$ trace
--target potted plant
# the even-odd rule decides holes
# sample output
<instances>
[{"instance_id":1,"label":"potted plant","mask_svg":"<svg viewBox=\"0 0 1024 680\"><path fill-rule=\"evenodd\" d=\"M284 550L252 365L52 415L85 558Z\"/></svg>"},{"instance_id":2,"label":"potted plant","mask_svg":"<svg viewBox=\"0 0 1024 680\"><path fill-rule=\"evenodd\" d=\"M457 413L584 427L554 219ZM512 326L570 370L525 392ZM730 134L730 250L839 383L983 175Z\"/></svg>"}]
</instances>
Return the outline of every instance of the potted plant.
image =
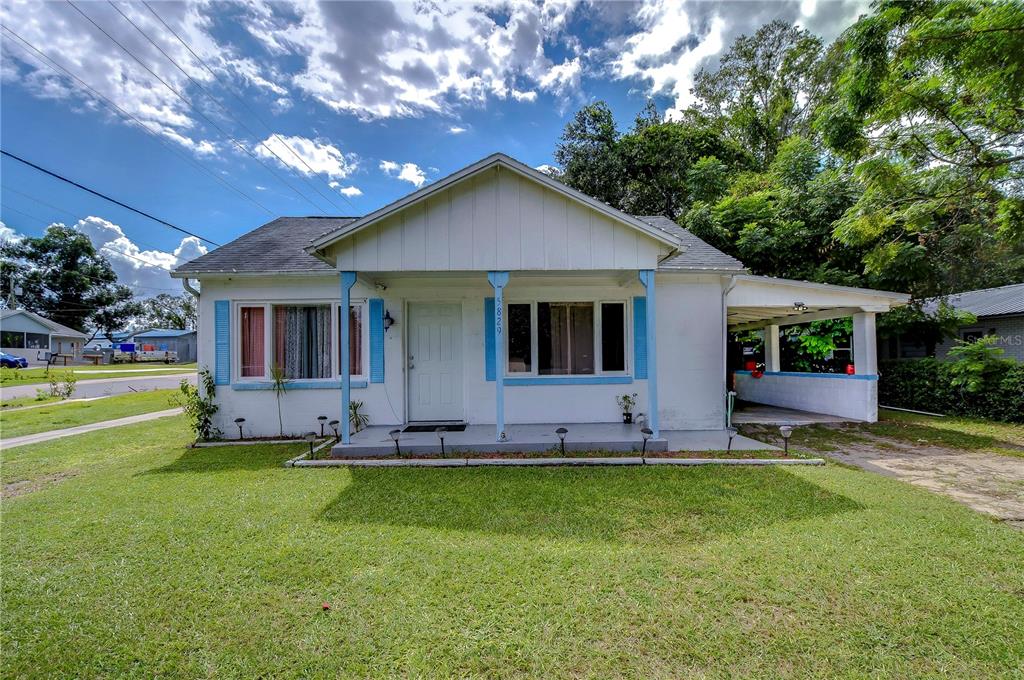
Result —
<instances>
[{"instance_id":1,"label":"potted plant","mask_svg":"<svg viewBox=\"0 0 1024 680\"><path fill-rule=\"evenodd\" d=\"M637 393L626 394L616 397L616 401L622 412L624 424L632 424L633 420L633 414L632 412L637 403Z\"/></svg>"}]
</instances>

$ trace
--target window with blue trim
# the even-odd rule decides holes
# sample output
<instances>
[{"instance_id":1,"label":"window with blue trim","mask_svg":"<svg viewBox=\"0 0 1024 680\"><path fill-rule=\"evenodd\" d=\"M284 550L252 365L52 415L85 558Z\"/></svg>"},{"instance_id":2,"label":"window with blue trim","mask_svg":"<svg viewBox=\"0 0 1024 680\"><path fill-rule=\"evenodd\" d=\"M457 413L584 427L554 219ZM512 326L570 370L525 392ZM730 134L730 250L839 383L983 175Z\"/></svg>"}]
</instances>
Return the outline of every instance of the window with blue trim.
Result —
<instances>
[{"instance_id":1,"label":"window with blue trim","mask_svg":"<svg viewBox=\"0 0 1024 680\"><path fill-rule=\"evenodd\" d=\"M627 305L624 301L547 302L513 302L508 303L506 308L507 336L506 374L510 376L560 376L625 375L628 340Z\"/></svg>"}]
</instances>

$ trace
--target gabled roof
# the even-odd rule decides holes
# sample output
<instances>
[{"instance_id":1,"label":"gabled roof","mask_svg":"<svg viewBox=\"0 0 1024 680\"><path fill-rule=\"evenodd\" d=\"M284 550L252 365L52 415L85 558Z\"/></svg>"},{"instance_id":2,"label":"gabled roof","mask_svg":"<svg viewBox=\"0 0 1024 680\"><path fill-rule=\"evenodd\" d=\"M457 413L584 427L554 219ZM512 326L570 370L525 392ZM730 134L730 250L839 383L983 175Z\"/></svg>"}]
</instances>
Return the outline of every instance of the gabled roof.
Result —
<instances>
[{"instance_id":1,"label":"gabled roof","mask_svg":"<svg viewBox=\"0 0 1024 680\"><path fill-rule=\"evenodd\" d=\"M526 177L631 227L653 238L674 248L681 247L678 238L662 229L655 228L639 219L578 191L502 153L495 153L440 180L428 185L352 222L327 232L315 239L305 250L311 254L321 253L324 248L373 224L401 210L482 172L500 166Z\"/></svg>"},{"instance_id":2,"label":"gabled roof","mask_svg":"<svg viewBox=\"0 0 1024 680\"><path fill-rule=\"evenodd\" d=\"M1010 315L1024 315L1024 283L1020 283L994 288L967 291L945 297L945 302L960 312L968 312L978 317ZM940 298L928 300L924 305L924 310L931 312L936 311L939 305Z\"/></svg>"},{"instance_id":3,"label":"gabled roof","mask_svg":"<svg viewBox=\"0 0 1024 680\"><path fill-rule=\"evenodd\" d=\"M66 337L70 337L88 339L88 335L76 330L48 319L42 316L27 310L15 309L5 309L0 311L0 321L18 315L22 315L35 321L50 329L51 334Z\"/></svg>"},{"instance_id":4,"label":"gabled roof","mask_svg":"<svg viewBox=\"0 0 1024 680\"><path fill-rule=\"evenodd\" d=\"M181 278L200 273L284 273L335 272L335 268L307 253L305 249L311 240L354 221L356 217L280 217L204 255L178 266L171 275Z\"/></svg>"}]
</instances>

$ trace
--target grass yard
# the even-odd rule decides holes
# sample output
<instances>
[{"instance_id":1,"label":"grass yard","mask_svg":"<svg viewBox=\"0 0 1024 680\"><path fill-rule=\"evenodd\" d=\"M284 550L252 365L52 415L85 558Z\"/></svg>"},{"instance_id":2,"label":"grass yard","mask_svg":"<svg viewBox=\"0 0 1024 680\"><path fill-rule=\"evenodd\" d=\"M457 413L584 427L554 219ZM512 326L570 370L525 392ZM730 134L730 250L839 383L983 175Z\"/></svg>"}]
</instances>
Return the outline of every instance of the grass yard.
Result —
<instances>
[{"instance_id":1,"label":"grass yard","mask_svg":"<svg viewBox=\"0 0 1024 680\"><path fill-rule=\"evenodd\" d=\"M229 677L512 676L573 677L909 677L1020 677L1024 656L1024 536L946 499L893 480L835 465L802 468L284 469L281 462L303 450L303 445L188 449L183 417L173 418L4 451L3 482L13 497L4 500L1 660L3 676Z\"/></svg>"},{"instance_id":2,"label":"grass yard","mask_svg":"<svg viewBox=\"0 0 1024 680\"><path fill-rule=\"evenodd\" d=\"M10 412L0 413L0 437L8 438L71 427L169 409L176 407L170 400L173 395L178 394L178 390L157 390L106 397L102 399L64 403L59 402L34 408Z\"/></svg>"},{"instance_id":3,"label":"grass yard","mask_svg":"<svg viewBox=\"0 0 1024 680\"><path fill-rule=\"evenodd\" d=\"M80 380L141 376L155 376L194 372L197 367L195 363L185 364L138 363L134 364L116 364L95 366L91 365L75 366L61 366L51 367L50 372L62 376L66 373L72 373ZM49 380L45 368L30 368L26 369L0 369L0 386L9 386L39 384L47 384Z\"/></svg>"},{"instance_id":4,"label":"grass yard","mask_svg":"<svg viewBox=\"0 0 1024 680\"><path fill-rule=\"evenodd\" d=\"M883 438L902 443L936 446L965 451L981 451L1024 458L1024 425L950 416L936 417L879 408L879 421L871 424L823 425L802 426L794 429L790 445L796 448L819 452L838 451L845 444L869 443L877 447L886 448L886 443ZM741 428L742 432L755 438L778 444L781 440L775 427L752 425Z\"/></svg>"}]
</instances>

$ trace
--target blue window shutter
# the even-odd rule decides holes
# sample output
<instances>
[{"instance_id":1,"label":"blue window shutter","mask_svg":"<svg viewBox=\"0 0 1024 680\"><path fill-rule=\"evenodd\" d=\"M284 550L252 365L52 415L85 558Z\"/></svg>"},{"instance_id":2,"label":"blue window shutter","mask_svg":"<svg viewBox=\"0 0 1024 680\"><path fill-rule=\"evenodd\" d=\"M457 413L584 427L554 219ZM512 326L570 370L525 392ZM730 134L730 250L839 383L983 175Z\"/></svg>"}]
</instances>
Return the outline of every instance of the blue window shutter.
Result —
<instances>
[{"instance_id":1,"label":"blue window shutter","mask_svg":"<svg viewBox=\"0 0 1024 680\"><path fill-rule=\"evenodd\" d=\"M633 304L634 338L634 378L639 379L647 379L648 375L647 364L648 353L647 348L647 302L646 297L634 297Z\"/></svg>"},{"instance_id":2,"label":"blue window shutter","mask_svg":"<svg viewBox=\"0 0 1024 680\"><path fill-rule=\"evenodd\" d=\"M383 383L385 374L384 365L384 328L383 323L384 303L381 298L369 299L370 335L370 383Z\"/></svg>"},{"instance_id":3,"label":"blue window shutter","mask_svg":"<svg viewBox=\"0 0 1024 680\"><path fill-rule=\"evenodd\" d=\"M484 301L484 320L486 381L496 381L496 370L494 358L495 348L495 297L486 297Z\"/></svg>"},{"instance_id":4,"label":"blue window shutter","mask_svg":"<svg viewBox=\"0 0 1024 680\"><path fill-rule=\"evenodd\" d=\"M226 385L230 383L230 300L215 300L215 353L214 384L219 385Z\"/></svg>"}]
</instances>

